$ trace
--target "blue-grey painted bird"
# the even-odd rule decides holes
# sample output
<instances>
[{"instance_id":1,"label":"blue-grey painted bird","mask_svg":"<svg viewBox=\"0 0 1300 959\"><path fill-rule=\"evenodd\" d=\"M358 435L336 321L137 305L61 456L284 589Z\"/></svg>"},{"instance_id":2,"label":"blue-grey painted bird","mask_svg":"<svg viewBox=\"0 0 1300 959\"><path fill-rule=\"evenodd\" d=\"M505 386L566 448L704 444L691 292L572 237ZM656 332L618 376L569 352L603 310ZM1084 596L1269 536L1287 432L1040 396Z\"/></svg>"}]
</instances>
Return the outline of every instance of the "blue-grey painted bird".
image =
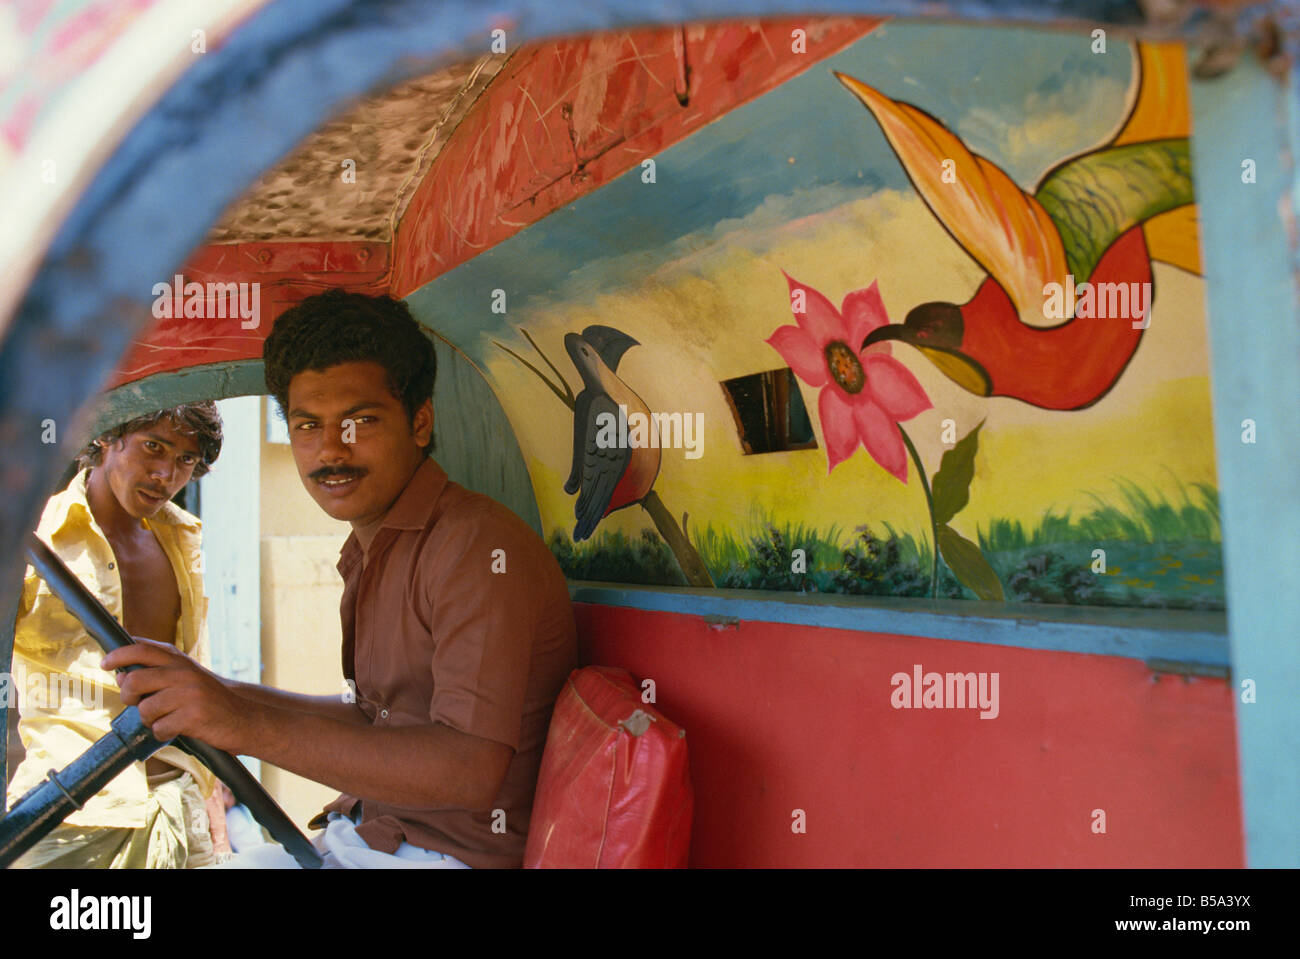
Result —
<instances>
[{"instance_id":1,"label":"blue-grey painted bird","mask_svg":"<svg viewBox=\"0 0 1300 959\"><path fill-rule=\"evenodd\" d=\"M644 416L652 437L655 427L646 403L615 374L623 354L638 342L622 332L607 326L591 325L580 334L569 333L564 336L565 347L585 385L575 399L573 455L571 472L563 487L567 494L579 493L575 508L576 523L573 538L576 543L589 538L602 518L615 510L640 502L650 491L659 471L661 455L656 436L649 445L632 446L626 442L597 444L602 424L620 424L620 405L629 421L638 413ZM616 430L620 439L625 439L625 427ZM610 434L607 426L604 437L607 441ZM606 413L614 419L600 418Z\"/></svg>"}]
</instances>

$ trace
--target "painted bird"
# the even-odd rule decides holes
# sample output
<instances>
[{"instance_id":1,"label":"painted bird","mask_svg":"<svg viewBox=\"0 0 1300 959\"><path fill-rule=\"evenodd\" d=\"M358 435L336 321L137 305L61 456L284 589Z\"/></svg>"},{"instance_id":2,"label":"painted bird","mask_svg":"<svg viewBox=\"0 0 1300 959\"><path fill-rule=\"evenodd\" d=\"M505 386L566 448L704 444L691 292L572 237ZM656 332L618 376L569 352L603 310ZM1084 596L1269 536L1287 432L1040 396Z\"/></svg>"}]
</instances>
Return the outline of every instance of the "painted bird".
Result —
<instances>
[{"instance_id":1,"label":"painted bird","mask_svg":"<svg viewBox=\"0 0 1300 959\"><path fill-rule=\"evenodd\" d=\"M989 274L966 303L928 302L912 308L903 322L872 331L861 347L893 338L914 346L954 382L976 395L1014 398L1045 409L1066 410L1090 407L1111 389L1134 355L1145 327L1134 329L1135 315L1107 318L1068 315L1063 323L1044 325L1049 285L1071 282L1140 284L1152 282L1151 260L1160 259L1197 274L1200 269L1188 139L1187 85L1182 51L1175 45L1140 44L1136 88L1121 131L1103 146L1063 161L1042 177L1033 195L1023 192L1005 172L972 152L934 117L909 104L897 102L846 74L834 74L873 113L919 194L949 233Z\"/></svg>"},{"instance_id":2,"label":"painted bird","mask_svg":"<svg viewBox=\"0 0 1300 959\"><path fill-rule=\"evenodd\" d=\"M613 327L591 325L580 334L568 333L564 338L565 347L585 385L575 398L573 456L570 474L564 485L565 493L579 493L575 508L576 523L573 538L576 543L589 538L602 518L614 511L639 502L650 492L659 470L661 455L658 442L634 447L627 442L609 443L609 423L625 423L639 412L654 429L648 405L615 374L625 350L640 343ZM626 425L617 433L627 433Z\"/></svg>"}]
</instances>

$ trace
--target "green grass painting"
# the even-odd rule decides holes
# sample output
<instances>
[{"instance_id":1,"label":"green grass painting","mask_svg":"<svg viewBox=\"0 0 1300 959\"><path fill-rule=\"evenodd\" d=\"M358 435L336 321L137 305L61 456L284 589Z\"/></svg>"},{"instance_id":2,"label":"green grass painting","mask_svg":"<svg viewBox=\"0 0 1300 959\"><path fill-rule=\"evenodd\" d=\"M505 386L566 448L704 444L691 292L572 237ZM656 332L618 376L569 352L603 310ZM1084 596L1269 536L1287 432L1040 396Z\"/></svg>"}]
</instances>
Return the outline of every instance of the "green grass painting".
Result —
<instances>
[{"instance_id":1,"label":"green grass painting","mask_svg":"<svg viewBox=\"0 0 1300 959\"><path fill-rule=\"evenodd\" d=\"M1050 511L1029 531L1019 522L996 520L975 532L978 544L1001 581L1008 601L1019 602L1223 610L1224 598L1218 492L1209 484L1197 483L1190 490L1180 484L1177 502L1121 479L1113 502L1091 491L1092 508L1078 516ZM852 528L816 529L755 513L739 531L708 526L690 531L693 542L718 587L788 591L924 597L930 594L932 558L928 542L894 529L888 522L870 519ZM670 549L653 530L645 529L637 539L606 531L578 546L560 529L551 534L549 545L570 579L662 585L685 585ZM942 597L976 599L941 563L937 595ZM1105 572L1093 571L1101 565L1093 551L1104 550Z\"/></svg>"}]
</instances>

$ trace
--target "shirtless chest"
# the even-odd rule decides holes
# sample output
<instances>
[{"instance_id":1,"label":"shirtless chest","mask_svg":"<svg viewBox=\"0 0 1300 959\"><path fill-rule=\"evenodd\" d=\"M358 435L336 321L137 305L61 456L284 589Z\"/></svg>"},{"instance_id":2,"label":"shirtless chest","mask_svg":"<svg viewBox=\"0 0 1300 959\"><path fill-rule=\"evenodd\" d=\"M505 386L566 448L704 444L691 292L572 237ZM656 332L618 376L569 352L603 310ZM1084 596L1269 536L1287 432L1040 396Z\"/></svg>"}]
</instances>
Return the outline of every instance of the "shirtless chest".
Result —
<instances>
[{"instance_id":1,"label":"shirtless chest","mask_svg":"<svg viewBox=\"0 0 1300 959\"><path fill-rule=\"evenodd\" d=\"M139 535L129 539L109 538L119 570L123 596L123 625L129 634L175 645L181 605L180 595L172 566L161 546L151 532L142 528ZM146 774L154 775L170 770L170 765L152 756L146 763Z\"/></svg>"},{"instance_id":2,"label":"shirtless chest","mask_svg":"<svg viewBox=\"0 0 1300 959\"><path fill-rule=\"evenodd\" d=\"M142 530L140 535L127 540L110 541L118 564L123 594L123 624L129 634L175 645L177 625L181 610L181 599L171 563L155 537L147 530Z\"/></svg>"}]
</instances>

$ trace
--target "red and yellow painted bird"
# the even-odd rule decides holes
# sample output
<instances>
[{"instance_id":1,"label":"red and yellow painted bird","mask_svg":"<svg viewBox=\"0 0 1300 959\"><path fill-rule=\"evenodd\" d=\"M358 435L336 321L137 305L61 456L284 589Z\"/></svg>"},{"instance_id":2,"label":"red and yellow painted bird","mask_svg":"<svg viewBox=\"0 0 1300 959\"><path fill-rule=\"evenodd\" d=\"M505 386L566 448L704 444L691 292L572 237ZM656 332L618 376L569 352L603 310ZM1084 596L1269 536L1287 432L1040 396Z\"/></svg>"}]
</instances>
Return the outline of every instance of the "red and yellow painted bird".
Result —
<instances>
[{"instance_id":1,"label":"red and yellow painted bird","mask_svg":"<svg viewBox=\"0 0 1300 959\"><path fill-rule=\"evenodd\" d=\"M920 196L945 228L989 274L966 303L928 302L912 308L903 322L874 330L861 346L893 339L915 346L945 375L975 395L1011 397L1045 409L1066 410L1088 407L1107 394L1132 359L1150 319L1132 304L1150 304L1153 258L1198 274L1200 270L1188 137L1190 124L1184 55L1180 46L1140 44L1129 109L1119 132L1107 144L1064 161L1044 175L1031 196L999 168L971 151L937 119L912 105L893 100L850 76L834 74L874 115ZM1076 286L1089 295L1126 294L1129 304L1120 317L1067 303L1063 314L1050 308L1072 300ZM1062 316L1065 322L1048 327L1044 320Z\"/></svg>"}]
</instances>

